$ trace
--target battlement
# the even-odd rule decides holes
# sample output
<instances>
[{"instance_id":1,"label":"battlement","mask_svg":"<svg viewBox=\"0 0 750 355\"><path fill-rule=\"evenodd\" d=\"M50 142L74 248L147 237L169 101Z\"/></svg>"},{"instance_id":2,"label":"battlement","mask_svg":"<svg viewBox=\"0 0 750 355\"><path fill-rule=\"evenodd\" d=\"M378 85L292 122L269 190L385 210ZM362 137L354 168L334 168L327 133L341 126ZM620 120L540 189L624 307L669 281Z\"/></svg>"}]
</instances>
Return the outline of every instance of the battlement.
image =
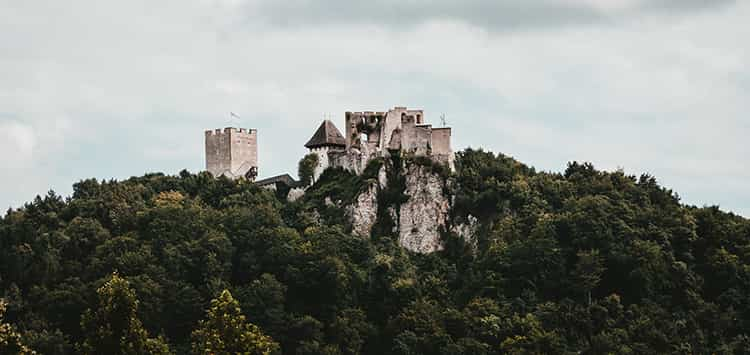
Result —
<instances>
[{"instance_id":1,"label":"battlement","mask_svg":"<svg viewBox=\"0 0 750 355\"><path fill-rule=\"evenodd\" d=\"M385 117L387 113L385 112L377 111L371 111L349 112L349 111L344 114L348 118L368 118L372 117L383 118Z\"/></svg>"},{"instance_id":2,"label":"battlement","mask_svg":"<svg viewBox=\"0 0 750 355\"><path fill-rule=\"evenodd\" d=\"M232 178L237 178L244 177L253 180L257 173L258 162L257 151L257 129L227 127L222 129L206 130L205 133L206 170L210 172L215 176L223 175Z\"/></svg>"},{"instance_id":3,"label":"battlement","mask_svg":"<svg viewBox=\"0 0 750 355\"><path fill-rule=\"evenodd\" d=\"M233 133L253 135L257 134L257 129L240 128L230 127L223 128L225 129L206 130L205 133L206 136L220 136Z\"/></svg>"}]
</instances>

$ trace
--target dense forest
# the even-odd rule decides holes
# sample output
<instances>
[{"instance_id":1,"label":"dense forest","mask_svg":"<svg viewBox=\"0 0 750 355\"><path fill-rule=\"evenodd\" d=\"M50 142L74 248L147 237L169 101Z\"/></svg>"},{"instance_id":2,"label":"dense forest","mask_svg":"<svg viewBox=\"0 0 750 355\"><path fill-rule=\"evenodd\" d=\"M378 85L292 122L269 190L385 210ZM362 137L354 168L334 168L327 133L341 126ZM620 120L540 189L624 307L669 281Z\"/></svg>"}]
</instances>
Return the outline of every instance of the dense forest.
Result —
<instances>
[{"instance_id":1,"label":"dense forest","mask_svg":"<svg viewBox=\"0 0 750 355\"><path fill-rule=\"evenodd\" d=\"M340 206L323 203L324 199L345 200L356 194L367 177L329 168L301 199L288 203L281 190L269 191L243 180L215 179L209 173L151 174L122 181L83 180L75 184L69 199L51 192L3 215L0 225L0 354L22 353L55 354L492 354L594 354L747 353L750 341L750 221L715 207L683 206L677 194L659 185L653 176L598 171L590 164L570 163L563 173L539 172L505 155L470 149L456 154L456 172L442 171L453 199L450 219L456 223L474 219L478 226L471 242L444 231L445 250L430 254L412 254L399 246L389 227L375 228L371 238L353 237Z\"/></svg>"}]
</instances>

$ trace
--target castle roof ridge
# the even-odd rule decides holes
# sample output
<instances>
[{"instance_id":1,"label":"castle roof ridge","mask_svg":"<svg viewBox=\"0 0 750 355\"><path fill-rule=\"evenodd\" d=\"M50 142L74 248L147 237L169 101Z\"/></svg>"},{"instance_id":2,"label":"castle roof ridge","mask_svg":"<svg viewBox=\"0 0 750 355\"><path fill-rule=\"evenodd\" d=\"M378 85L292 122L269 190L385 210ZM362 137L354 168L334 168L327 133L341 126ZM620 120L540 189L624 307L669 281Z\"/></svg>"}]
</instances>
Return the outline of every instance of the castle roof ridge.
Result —
<instances>
[{"instance_id":1,"label":"castle roof ridge","mask_svg":"<svg viewBox=\"0 0 750 355\"><path fill-rule=\"evenodd\" d=\"M305 147L311 149L326 146L346 147L346 140L332 121L325 119L310 139L305 145Z\"/></svg>"}]
</instances>

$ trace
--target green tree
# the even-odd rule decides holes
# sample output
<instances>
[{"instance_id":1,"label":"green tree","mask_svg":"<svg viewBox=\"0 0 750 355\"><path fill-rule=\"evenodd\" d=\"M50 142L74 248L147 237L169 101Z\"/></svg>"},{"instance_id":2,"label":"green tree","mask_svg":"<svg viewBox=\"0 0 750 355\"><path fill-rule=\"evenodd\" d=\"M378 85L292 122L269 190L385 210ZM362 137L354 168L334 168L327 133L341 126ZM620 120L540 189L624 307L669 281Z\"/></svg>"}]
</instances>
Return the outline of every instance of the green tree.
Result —
<instances>
[{"instance_id":1,"label":"green tree","mask_svg":"<svg viewBox=\"0 0 750 355\"><path fill-rule=\"evenodd\" d=\"M516 314L504 320L503 324L507 337L500 343L500 349L503 354L557 354L564 353L560 337L555 332L544 329L540 321L532 314L527 314L523 316Z\"/></svg>"},{"instance_id":2,"label":"green tree","mask_svg":"<svg viewBox=\"0 0 750 355\"><path fill-rule=\"evenodd\" d=\"M248 319L260 327L277 341L283 343L283 338L286 322L285 306L287 289L285 285L277 280L272 274L262 274L259 278L244 286L238 288L236 292L237 298L241 305L245 315L249 317Z\"/></svg>"},{"instance_id":3,"label":"green tree","mask_svg":"<svg viewBox=\"0 0 750 355\"><path fill-rule=\"evenodd\" d=\"M372 325L367 322L366 316L362 309L350 308L342 311L336 316L331 326L335 340L339 347L342 354L361 354L363 345L368 338L373 333L374 329Z\"/></svg>"},{"instance_id":4,"label":"green tree","mask_svg":"<svg viewBox=\"0 0 750 355\"><path fill-rule=\"evenodd\" d=\"M0 299L0 354L36 354L36 353L23 344L20 334L9 324L3 322L3 319L7 306L6 302L2 299Z\"/></svg>"},{"instance_id":5,"label":"green tree","mask_svg":"<svg viewBox=\"0 0 750 355\"><path fill-rule=\"evenodd\" d=\"M591 305L592 301L591 292L598 284L601 280L601 276L605 269L600 258L598 250L591 250L587 251L579 251L577 254L578 259L576 263L574 273L580 287L586 296L587 304Z\"/></svg>"},{"instance_id":6,"label":"green tree","mask_svg":"<svg viewBox=\"0 0 750 355\"><path fill-rule=\"evenodd\" d=\"M137 311L139 302L133 289L131 289L128 281L113 273L110 279L97 290L98 298L98 304L96 310L88 309L82 317L81 324L85 339L79 347L82 354L121 354L125 355L146 354L171 354L164 340L160 338L149 338L148 333L137 316Z\"/></svg>"},{"instance_id":7,"label":"green tree","mask_svg":"<svg viewBox=\"0 0 750 355\"><path fill-rule=\"evenodd\" d=\"M260 328L248 322L242 313L239 304L232 296L228 290L223 290L218 298L212 300L206 318L199 323L199 327L192 334L193 341L192 346L193 354L273 354L279 352L279 346L275 341L261 332Z\"/></svg>"},{"instance_id":8,"label":"green tree","mask_svg":"<svg viewBox=\"0 0 750 355\"><path fill-rule=\"evenodd\" d=\"M300 181L301 185L308 186L315 182L315 170L319 163L319 159L318 155L313 153L309 153L300 160L298 166L298 174Z\"/></svg>"}]
</instances>

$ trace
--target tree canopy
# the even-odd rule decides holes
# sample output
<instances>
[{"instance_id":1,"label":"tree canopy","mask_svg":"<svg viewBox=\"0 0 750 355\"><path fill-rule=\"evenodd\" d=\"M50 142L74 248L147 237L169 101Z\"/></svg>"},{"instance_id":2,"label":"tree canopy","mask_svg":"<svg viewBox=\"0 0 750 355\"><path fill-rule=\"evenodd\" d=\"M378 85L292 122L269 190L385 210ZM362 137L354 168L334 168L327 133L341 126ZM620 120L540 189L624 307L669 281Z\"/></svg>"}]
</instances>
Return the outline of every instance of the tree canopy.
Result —
<instances>
[{"instance_id":1,"label":"tree canopy","mask_svg":"<svg viewBox=\"0 0 750 355\"><path fill-rule=\"evenodd\" d=\"M600 171L588 163L570 163L562 173L540 172L505 155L470 149L457 153L455 173L434 166L452 197L449 227L471 226L469 235L459 235L456 228L443 229L444 250L430 255L413 254L399 247L392 227L399 221L390 217L378 220L370 238L353 236L343 207L374 180L381 165L428 164L417 159L374 162L360 177L339 169L327 169L299 200L290 202L245 180L232 180L184 171L175 176L150 174L121 181L83 180L73 185L73 194L66 199L51 191L0 217L0 297L6 301L0 309L0 346L46 354L212 353L233 352L299 354L592 354L745 353L750 341L750 221L714 206L696 207L682 204L677 194L659 184L653 176ZM388 186L380 200L404 201L403 178L389 171Z\"/></svg>"},{"instance_id":2,"label":"tree canopy","mask_svg":"<svg viewBox=\"0 0 750 355\"><path fill-rule=\"evenodd\" d=\"M218 298L212 300L205 319L200 321L199 326L192 334L193 342L192 349L195 354L240 354L269 355L279 351L279 346L270 338L262 333L258 327L246 321L245 317L242 313L238 302L232 296L228 290L223 290Z\"/></svg>"}]
</instances>

